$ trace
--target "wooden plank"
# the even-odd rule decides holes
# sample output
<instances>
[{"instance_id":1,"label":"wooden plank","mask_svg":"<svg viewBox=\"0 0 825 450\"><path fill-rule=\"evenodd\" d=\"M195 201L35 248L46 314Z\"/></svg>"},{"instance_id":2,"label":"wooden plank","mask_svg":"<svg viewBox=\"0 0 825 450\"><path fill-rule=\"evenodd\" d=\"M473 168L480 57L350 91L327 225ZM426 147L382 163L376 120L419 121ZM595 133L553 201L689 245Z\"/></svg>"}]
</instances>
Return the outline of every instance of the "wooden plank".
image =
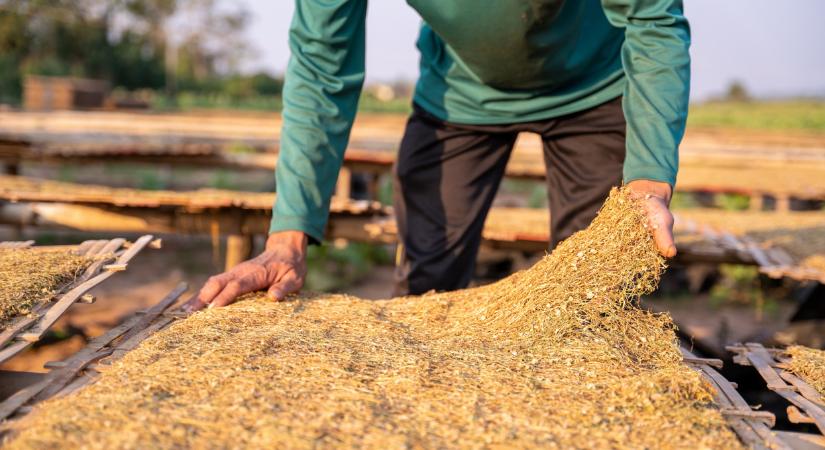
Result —
<instances>
[{"instance_id":1,"label":"wooden plank","mask_svg":"<svg viewBox=\"0 0 825 450\"><path fill-rule=\"evenodd\" d=\"M95 240L91 241L86 241L91 243L85 248L85 253L81 253L81 255L95 255L99 253L99 251L110 241L102 240Z\"/></svg>"},{"instance_id":2,"label":"wooden plank","mask_svg":"<svg viewBox=\"0 0 825 450\"><path fill-rule=\"evenodd\" d=\"M782 392L777 392L795 405L803 410L813 421L822 434L825 434L825 411L820 407L806 398L793 391L784 391Z\"/></svg>"},{"instance_id":3,"label":"wooden plank","mask_svg":"<svg viewBox=\"0 0 825 450\"><path fill-rule=\"evenodd\" d=\"M86 355L81 358L73 358L69 364L65 367L51 372L45 376L43 380L16 393L1 403L0 404L0 420L6 419L13 414L21 407L41 393L45 391L51 391L52 387L64 381L68 382L74 377L76 373L92 361L108 354L107 350L90 355ZM65 386L65 382L61 387Z\"/></svg>"},{"instance_id":4,"label":"wooden plank","mask_svg":"<svg viewBox=\"0 0 825 450\"><path fill-rule=\"evenodd\" d=\"M825 410L818 404L796 391L800 388L793 383L789 384L785 382L794 375L789 374L782 376L783 371L775 366L781 364L774 358L776 353L772 354L759 343L748 343L743 347L739 346L731 347L747 358L748 362L756 368L762 378L766 381L767 387L781 396L795 406L803 410L807 416L817 427L825 435ZM815 394L817 399L821 400L818 394Z\"/></svg>"},{"instance_id":5,"label":"wooden plank","mask_svg":"<svg viewBox=\"0 0 825 450\"><path fill-rule=\"evenodd\" d=\"M748 349L747 358L760 374L766 382L768 388L774 391L780 391L793 390L793 387L786 383L771 366L771 362L773 359L760 344L749 343L745 345Z\"/></svg>"},{"instance_id":6,"label":"wooden plank","mask_svg":"<svg viewBox=\"0 0 825 450\"><path fill-rule=\"evenodd\" d=\"M23 249L31 247L35 241L31 240L26 241L8 241L0 242L0 249Z\"/></svg>"},{"instance_id":7,"label":"wooden plank","mask_svg":"<svg viewBox=\"0 0 825 450\"><path fill-rule=\"evenodd\" d=\"M3 362L9 359L29 346L31 342L23 341L17 341L5 347L0 353L0 362Z\"/></svg>"},{"instance_id":8,"label":"wooden plank","mask_svg":"<svg viewBox=\"0 0 825 450\"><path fill-rule=\"evenodd\" d=\"M0 346L4 345L12 339L17 337L27 340L27 334L21 334L19 333L39 320L43 317L42 313L52 307L55 304L47 302L37 307L31 317L22 318L10 327L5 330L0 336ZM83 254L89 256L94 256L98 252L104 253L116 250L125 240L120 238L110 241L102 240L86 241L77 246L62 246L68 248L77 247L79 254ZM67 286L73 285L88 279L89 275L94 273L94 268L106 261L98 261L87 268L81 276ZM13 356L24 348L18 345L6 349L0 353L0 363ZM55 298L60 299L63 295L58 293ZM79 300L84 300L85 293ZM62 291L66 287L62 287L58 292Z\"/></svg>"},{"instance_id":9,"label":"wooden plank","mask_svg":"<svg viewBox=\"0 0 825 450\"><path fill-rule=\"evenodd\" d=\"M11 340L16 337L19 332L29 326L37 320L37 317L29 316L19 318L10 326L1 333L0 334L0 348L2 348L5 344ZM0 361L4 361L1 357Z\"/></svg>"},{"instance_id":10,"label":"wooden plank","mask_svg":"<svg viewBox=\"0 0 825 450\"><path fill-rule=\"evenodd\" d=\"M52 397L75 379L78 373L91 363L107 356L112 353L110 349L103 349L95 353L77 358L70 359L66 367L50 372L48 376L50 380L49 385L45 387L31 397L32 401L37 402L45 400Z\"/></svg>"},{"instance_id":11,"label":"wooden plank","mask_svg":"<svg viewBox=\"0 0 825 450\"><path fill-rule=\"evenodd\" d=\"M188 283L181 282L159 302L141 315L139 320L121 337L121 343L115 348L119 350L125 350L121 354L134 348L141 341L150 335L144 332L155 320L163 314L165 310L173 304L185 293L188 288ZM165 322L164 325L174 320L170 318L164 318L160 322Z\"/></svg>"},{"instance_id":12,"label":"wooden plank","mask_svg":"<svg viewBox=\"0 0 825 450\"><path fill-rule=\"evenodd\" d=\"M779 265L784 266L793 266L796 264L791 256L784 250L778 247L774 246L766 250L772 260L776 261Z\"/></svg>"},{"instance_id":13,"label":"wooden plank","mask_svg":"<svg viewBox=\"0 0 825 450\"><path fill-rule=\"evenodd\" d=\"M102 335L92 339L81 352L95 352L109 345L114 341L133 328L140 320L140 316L135 316L126 320L119 325L111 329Z\"/></svg>"},{"instance_id":14,"label":"wooden plank","mask_svg":"<svg viewBox=\"0 0 825 450\"><path fill-rule=\"evenodd\" d=\"M745 244L735 237L734 235L727 231L723 231L720 233L722 242L732 249L736 251L743 251L745 248Z\"/></svg>"},{"instance_id":15,"label":"wooden plank","mask_svg":"<svg viewBox=\"0 0 825 450\"><path fill-rule=\"evenodd\" d=\"M86 269L81 277L82 282L86 280L97 273L111 258L104 258L115 253L126 241L125 239L119 238L108 241L102 241L104 245L92 247L95 252L91 253L92 249L87 254L87 256L100 258L92 264Z\"/></svg>"},{"instance_id":16,"label":"wooden plank","mask_svg":"<svg viewBox=\"0 0 825 450\"><path fill-rule=\"evenodd\" d=\"M719 369L723 368L723 363L722 359L710 358L683 357L683 361L690 364L705 364L715 368Z\"/></svg>"},{"instance_id":17,"label":"wooden plank","mask_svg":"<svg viewBox=\"0 0 825 450\"><path fill-rule=\"evenodd\" d=\"M81 255L85 255L88 250L88 248L92 245L93 241L91 241L87 240L78 245L76 249L74 251L75 254Z\"/></svg>"},{"instance_id":18,"label":"wooden plank","mask_svg":"<svg viewBox=\"0 0 825 450\"><path fill-rule=\"evenodd\" d=\"M50 384L51 380L47 377L40 381L19 391L5 400L0 405L0 421L4 421L13 415L19 408L23 406L37 393L43 390Z\"/></svg>"},{"instance_id":19,"label":"wooden plank","mask_svg":"<svg viewBox=\"0 0 825 450\"><path fill-rule=\"evenodd\" d=\"M796 432L780 431L774 432L784 441L788 443L794 450L820 450L825 449L825 437L820 435Z\"/></svg>"},{"instance_id":20,"label":"wooden plank","mask_svg":"<svg viewBox=\"0 0 825 450\"><path fill-rule=\"evenodd\" d=\"M697 364L701 374L714 388L716 402L719 406L724 416L733 430L743 443L752 448L767 449L788 449L789 447L771 431L767 424L769 420L765 412L754 411L741 396L730 382L708 364ZM699 359L688 350L680 348L684 358Z\"/></svg>"},{"instance_id":21,"label":"wooden plank","mask_svg":"<svg viewBox=\"0 0 825 450\"><path fill-rule=\"evenodd\" d=\"M825 401L816 389L806 382L793 374L785 370L780 370L779 374L783 379L795 387L802 396L815 403L825 408Z\"/></svg>"},{"instance_id":22,"label":"wooden plank","mask_svg":"<svg viewBox=\"0 0 825 450\"><path fill-rule=\"evenodd\" d=\"M159 318L143 329L141 330L135 326L135 331L140 331L128 339L115 347L112 355L100 363L104 364L110 364L119 359L127 353L137 347L144 340L165 327L175 320L175 318L164 317Z\"/></svg>"},{"instance_id":23,"label":"wooden plank","mask_svg":"<svg viewBox=\"0 0 825 450\"><path fill-rule=\"evenodd\" d=\"M730 420L742 420L753 432L758 437L759 441L748 441L744 439L751 435L748 432L740 436L746 444L750 446L766 448L765 447L787 449L787 445L778 440L767 425L761 421L757 421L744 417L734 417L728 416ZM750 406L745 401L723 376L713 369L708 366L703 366L702 371L706 376L721 393L728 398L735 409L743 412L752 411Z\"/></svg>"},{"instance_id":24,"label":"wooden plank","mask_svg":"<svg viewBox=\"0 0 825 450\"><path fill-rule=\"evenodd\" d=\"M768 426L771 427L775 426L775 416L770 412L750 410L743 410L735 408L728 409L720 409L720 413L724 416L740 417L746 419L757 420L763 422Z\"/></svg>"},{"instance_id":25,"label":"wooden plank","mask_svg":"<svg viewBox=\"0 0 825 450\"><path fill-rule=\"evenodd\" d=\"M128 268L126 264L107 264L102 267L103 270L119 272L120 271L124 271Z\"/></svg>"},{"instance_id":26,"label":"wooden plank","mask_svg":"<svg viewBox=\"0 0 825 450\"><path fill-rule=\"evenodd\" d=\"M703 224L701 227L701 232L705 239L714 244L719 244L719 235L712 227Z\"/></svg>"},{"instance_id":27,"label":"wooden plank","mask_svg":"<svg viewBox=\"0 0 825 450\"><path fill-rule=\"evenodd\" d=\"M77 378L73 381L68 384L61 390L54 395L55 398L64 397L62 396L68 395L80 389L85 386L94 381L99 377L99 373L94 371L86 370L83 373L79 374Z\"/></svg>"}]
</instances>

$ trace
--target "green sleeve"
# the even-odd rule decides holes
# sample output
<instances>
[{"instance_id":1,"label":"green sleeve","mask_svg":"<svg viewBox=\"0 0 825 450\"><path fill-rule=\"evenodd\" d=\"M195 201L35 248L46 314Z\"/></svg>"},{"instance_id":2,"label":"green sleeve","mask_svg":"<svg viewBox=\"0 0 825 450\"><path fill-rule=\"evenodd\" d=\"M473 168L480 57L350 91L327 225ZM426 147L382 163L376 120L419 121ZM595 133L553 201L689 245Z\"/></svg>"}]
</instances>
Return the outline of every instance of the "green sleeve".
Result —
<instances>
[{"instance_id":1,"label":"green sleeve","mask_svg":"<svg viewBox=\"0 0 825 450\"><path fill-rule=\"evenodd\" d=\"M612 25L624 29L625 37L621 55L627 82L623 99L623 108L627 122L627 152L624 168L624 182L643 179L666 182L674 186L678 169L678 147L684 133L688 110L690 75L690 31L688 23L683 14L682 0L601 0L608 19Z\"/></svg>"},{"instance_id":2,"label":"green sleeve","mask_svg":"<svg viewBox=\"0 0 825 450\"><path fill-rule=\"evenodd\" d=\"M322 240L329 213L330 201L342 163L364 78L366 0L297 0L289 35L290 58L286 73L283 94L283 124L278 164L275 172L277 196L273 210L270 232L289 230L303 231L316 243Z\"/></svg>"}]
</instances>

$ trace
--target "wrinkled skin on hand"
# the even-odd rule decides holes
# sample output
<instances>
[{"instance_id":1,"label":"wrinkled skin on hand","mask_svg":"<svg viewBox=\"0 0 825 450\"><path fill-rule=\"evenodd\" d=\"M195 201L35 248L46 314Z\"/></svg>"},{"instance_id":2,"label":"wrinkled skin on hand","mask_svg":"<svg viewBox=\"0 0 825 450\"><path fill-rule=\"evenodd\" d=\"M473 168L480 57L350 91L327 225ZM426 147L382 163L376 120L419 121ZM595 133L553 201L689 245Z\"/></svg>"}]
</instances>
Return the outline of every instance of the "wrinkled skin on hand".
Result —
<instances>
[{"instance_id":1,"label":"wrinkled skin on hand","mask_svg":"<svg viewBox=\"0 0 825 450\"><path fill-rule=\"evenodd\" d=\"M207 307L220 307L233 303L237 297L247 293L265 289L273 300L282 300L289 294L298 292L303 286L307 270L306 259L307 237L302 231L284 231L270 234L264 252L254 258L240 264L228 271L210 278L195 296L190 299L183 308L188 311L195 311Z\"/></svg>"}]
</instances>

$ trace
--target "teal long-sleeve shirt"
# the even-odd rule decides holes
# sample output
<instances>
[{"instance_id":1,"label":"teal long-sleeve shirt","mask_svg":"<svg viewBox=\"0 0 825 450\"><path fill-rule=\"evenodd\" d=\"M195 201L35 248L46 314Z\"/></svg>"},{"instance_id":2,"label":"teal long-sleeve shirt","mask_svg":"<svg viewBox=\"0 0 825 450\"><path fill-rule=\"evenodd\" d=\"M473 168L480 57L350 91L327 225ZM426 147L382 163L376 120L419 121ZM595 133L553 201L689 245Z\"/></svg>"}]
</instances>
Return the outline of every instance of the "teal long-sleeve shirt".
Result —
<instances>
[{"instance_id":1,"label":"teal long-sleeve shirt","mask_svg":"<svg viewBox=\"0 0 825 450\"><path fill-rule=\"evenodd\" d=\"M643 178L675 184L678 162L678 147L684 132L688 105L690 62L689 51L690 35L681 0L406 0L424 18L417 45L421 53L420 74L413 100L428 112L445 121L469 124L507 124L547 119L587 109L622 95L627 124L625 182ZM281 147L276 174L277 199L273 209L271 231L298 230L321 242L328 216L330 202L354 118L365 73L365 24L367 0L297 0L289 37L291 56L285 78Z\"/></svg>"}]
</instances>

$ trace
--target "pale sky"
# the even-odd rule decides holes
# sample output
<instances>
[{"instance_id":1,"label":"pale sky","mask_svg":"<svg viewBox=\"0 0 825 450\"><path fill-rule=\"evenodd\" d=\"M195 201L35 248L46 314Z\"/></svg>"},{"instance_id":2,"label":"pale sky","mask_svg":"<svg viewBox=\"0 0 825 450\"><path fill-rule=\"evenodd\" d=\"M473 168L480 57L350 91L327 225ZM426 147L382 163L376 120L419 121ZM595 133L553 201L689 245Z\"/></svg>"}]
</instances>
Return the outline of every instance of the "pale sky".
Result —
<instances>
[{"instance_id":1,"label":"pale sky","mask_svg":"<svg viewBox=\"0 0 825 450\"><path fill-rule=\"evenodd\" d=\"M752 94L762 97L806 95L825 96L825 0L685 0L685 10L692 27L692 99L701 100L723 92L732 80L741 80ZM418 55L415 45L420 19L404 0L374 0L369 3L367 31L367 82L390 81L399 79L416 80ZM239 0L248 6L254 17L247 34L258 55L249 69L265 69L274 73L283 73L288 59L287 33L294 5L293 0Z\"/></svg>"}]
</instances>

